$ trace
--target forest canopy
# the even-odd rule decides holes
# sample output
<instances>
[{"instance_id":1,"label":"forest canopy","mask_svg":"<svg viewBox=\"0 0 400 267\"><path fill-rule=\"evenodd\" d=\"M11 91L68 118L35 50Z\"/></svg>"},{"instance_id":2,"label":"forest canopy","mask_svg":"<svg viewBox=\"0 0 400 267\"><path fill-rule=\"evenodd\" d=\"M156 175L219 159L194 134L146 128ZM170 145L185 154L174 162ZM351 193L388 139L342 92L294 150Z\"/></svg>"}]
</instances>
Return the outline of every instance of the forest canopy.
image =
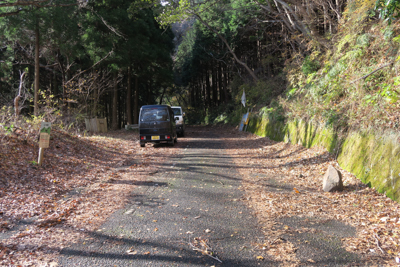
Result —
<instances>
[{"instance_id":1,"label":"forest canopy","mask_svg":"<svg viewBox=\"0 0 400 267\"><path fill-rule=\"evenodd\" d=\"M123 123L132 122L140 104L155 101L162 92L172 84L172 66L173 36L170 29L162 29L154 19L153 9L144 8L135 12L134 17L129 11L132 1L121 0L105 1L66 1L28 1L22 5L8 1L0 5L1 16L0 21L1 36L0 61L1 65L0 82L1 106L11 106L18 94L18 106L15 114L49 115L59 110L65 124L74 123L78 117L107 117L113 128L119 128ZM18 13L10 15L14 10Z\"/></svg>"},{"instance_id":2,"label":"forest canopy","mask_svg":"<svg viewBox=\"0 0 400 267\"><path fill-rule=\"evenodd\" d=\"M34 0L30 1L0 1L0 62L1 66L0 79L1 106L10 107L14 116L47 116L49 120L55 120L56 113L63 125L82 125L83 118L105 117L114 130L136 122L140 105L159 103L184 106L188 111L189 123L236 122L240 117L240 95L246 91L247 106L258 110L265 106L278 110L287 109L287 114L303 117L321 116L331 121L338 117L337 111L326 111L328 105L346 95L339 88L346 87L341 76L329 76L342 56L349 57L348 51L369 40L372 33L357 38L373 24L386 23L395 36L400 1L319 0L299 1L292 0L166 1L134 1L130 0L90 1L62 0L54 1ZM321 103L320 110L309 111L298 114L294 98L304 96L308 99L300 98L302 103ZM395 100L395 93L388 94ZM286 101L277 101L280 96Z\"/></svg>"}]
</instances>

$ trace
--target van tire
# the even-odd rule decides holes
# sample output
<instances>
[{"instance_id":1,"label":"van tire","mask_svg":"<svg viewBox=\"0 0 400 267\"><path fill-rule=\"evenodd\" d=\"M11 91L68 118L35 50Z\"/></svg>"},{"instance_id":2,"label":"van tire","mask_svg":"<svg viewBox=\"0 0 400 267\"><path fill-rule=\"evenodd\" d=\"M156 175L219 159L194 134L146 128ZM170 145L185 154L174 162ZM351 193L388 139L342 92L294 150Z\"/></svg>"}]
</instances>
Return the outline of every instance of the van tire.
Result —
<instances>
[{"instance_id":1,"label":"van tire","mask_svg":"<svg viewBox=\"0 0 400 267\"><path fill-rule=\"evenodd\" d=\"M140 143L140 147L145 147L145 144L144 143Z\"/></svg>"}]
</instances>

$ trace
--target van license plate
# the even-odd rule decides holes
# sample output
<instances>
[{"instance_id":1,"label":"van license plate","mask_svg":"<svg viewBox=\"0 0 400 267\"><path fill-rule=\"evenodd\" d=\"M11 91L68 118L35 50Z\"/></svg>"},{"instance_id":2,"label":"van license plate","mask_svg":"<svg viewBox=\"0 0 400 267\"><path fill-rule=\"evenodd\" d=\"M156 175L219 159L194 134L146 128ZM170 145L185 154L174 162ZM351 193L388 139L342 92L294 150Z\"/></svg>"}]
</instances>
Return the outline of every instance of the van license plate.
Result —
<instances>
[{"instance_id":1,"label":"van license plate","mask_svg":"<svg viewBox=\"0 0 400 267\"><path fill-rule=\"evenodd\" d=\"M160 140L160 136L151 136L151 140Z\"/></svg>"}]
</instances>

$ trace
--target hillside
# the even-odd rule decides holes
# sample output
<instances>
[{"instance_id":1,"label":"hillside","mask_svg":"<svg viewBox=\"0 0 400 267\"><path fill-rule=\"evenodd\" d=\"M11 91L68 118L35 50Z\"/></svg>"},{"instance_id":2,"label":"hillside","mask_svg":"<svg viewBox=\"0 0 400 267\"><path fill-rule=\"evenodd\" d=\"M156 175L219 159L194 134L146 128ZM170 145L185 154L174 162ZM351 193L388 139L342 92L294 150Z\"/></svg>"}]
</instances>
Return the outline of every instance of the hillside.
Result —
<instances>
[{"instance_id":1,"label":"hillside","mask_svg":"<svg viewBox=\"0 0 400 267\"><path fill-rule=\"evenodd\" d=\"M290 63L286 65L286 76L288 83L286 94L280 103L285 109L285 114L288 118L311 119L344 132L350 129L381 131L396 131L399 127L399 107L398 98L400 91L398 74L399 70L400 25L398 21L394 21L390 26L387 21L378 20L373 10L375 3L365 3L358 5L349 5L346 9L343 16L343 22L340 26L338 34L333 39L331 48L323 53L318 50L310 49L310 54L303 59L297 58L292 58Z\"/></svg>"}]
</instances>

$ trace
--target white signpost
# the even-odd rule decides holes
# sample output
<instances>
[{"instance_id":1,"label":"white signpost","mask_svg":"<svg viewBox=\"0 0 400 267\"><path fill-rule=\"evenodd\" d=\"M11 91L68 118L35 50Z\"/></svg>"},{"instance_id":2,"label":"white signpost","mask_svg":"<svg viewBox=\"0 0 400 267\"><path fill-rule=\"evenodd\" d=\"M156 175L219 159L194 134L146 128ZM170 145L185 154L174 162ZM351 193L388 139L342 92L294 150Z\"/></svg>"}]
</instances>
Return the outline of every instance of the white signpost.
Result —
<instances>
[{"instance_id":1,"label":"white signpost","mask_svg":"<svg viewBox=\"0 0 400 267\"><path fill-rule=\"evenodd\" d=\"M49 147L50 133L51 127L51 123L49 122L42 122L41 125L40 131L39 148L38 165L40 166L42 165L43 155L43 149Z\"/></svg>"}]
</instances>

